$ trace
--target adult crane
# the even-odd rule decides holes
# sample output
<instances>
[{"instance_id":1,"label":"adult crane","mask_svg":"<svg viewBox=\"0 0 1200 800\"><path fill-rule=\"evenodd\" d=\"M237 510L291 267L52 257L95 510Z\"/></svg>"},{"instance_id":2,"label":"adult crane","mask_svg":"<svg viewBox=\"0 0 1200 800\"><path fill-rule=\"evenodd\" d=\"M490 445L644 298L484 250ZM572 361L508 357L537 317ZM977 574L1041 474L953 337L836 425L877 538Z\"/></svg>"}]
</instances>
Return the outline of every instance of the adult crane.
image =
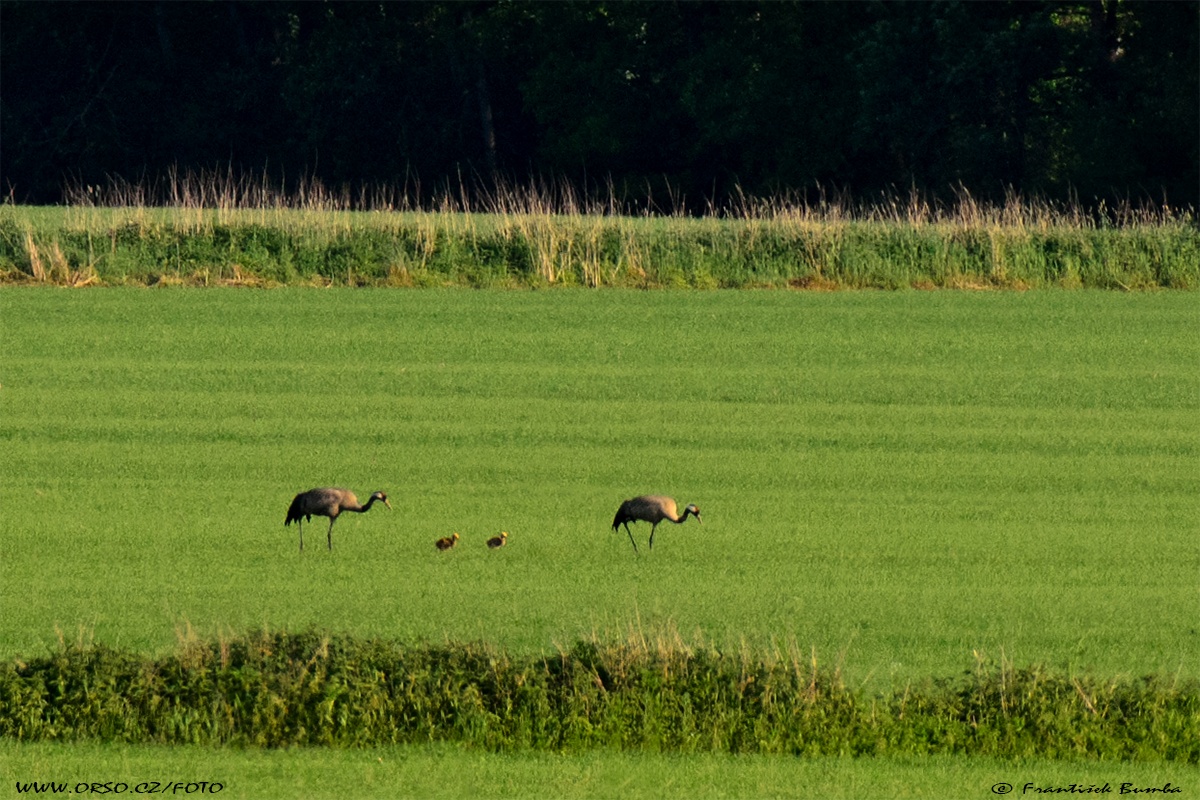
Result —
<instances>
[{"instance_id":1,"label":"adult crane","mask_svg":"<svg viewBox=\"0 0 1200 800\"><path fill-rule=\"evenodd\" d=\"M683 523L689 515L694 516L702 524L699 508L693 504L686 506L682 515L678 514L676 502L672 497L656 495L638 496L625 501L620 506L614 518L613 527L614 532L623 524L636 553L638 549L629 527L629 522L644 521L651 523L652 527L649 543L651 550L657 525L665 520L678 524Z\"/></svg>"},{"instance_id":2,"label":"adult crane","mask_svg":"<svg viewBox=\"0 0 1200 800\"><path fill-rule=\"evenodd\" d=\"M330 519L327 535L328 549L332 549L331 533L333 524L344 510L364 514L378 499L391 511L391 506L385 493L381 491L373 493L365 505L360 505L354 492L341 488L323 487L309 490L296 495L290 506L285 519L285 527L294 521L300 525L300 550L303 551L303 520L311 520L312 516L324 516Z\"/></svg>"}]
</instances>

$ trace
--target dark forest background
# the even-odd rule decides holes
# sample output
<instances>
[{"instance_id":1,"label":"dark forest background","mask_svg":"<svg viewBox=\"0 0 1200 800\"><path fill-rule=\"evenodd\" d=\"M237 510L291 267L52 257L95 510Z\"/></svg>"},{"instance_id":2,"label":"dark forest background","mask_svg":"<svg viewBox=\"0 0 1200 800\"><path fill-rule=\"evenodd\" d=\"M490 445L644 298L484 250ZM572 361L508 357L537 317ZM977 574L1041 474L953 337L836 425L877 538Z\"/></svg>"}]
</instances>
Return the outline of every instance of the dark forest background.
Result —
<instances>
[{"instance_id":1,"label":"dark forest background","mask_svg":"<svg viewBox=\"0 0 1200 800\"><path fill-rule=\"evenodd\" d=\"M918 191L937 198L965 189L977 197L997 199L1012 191L1056 201L1200 205L1200 5L1196 2L555 2L4 2L0 4L0 176L5 196L20 203L60 203L64 185L151 180L169 170L219 169L268 175L274 180L318 179L328 186L400 185L420 199L459 184L484 190L497 178L516 184L545 179L638 204L651 195L657 206L719 204L736 192L762 197L830 189L857 197Z\"/></svg>"}]
</instances>

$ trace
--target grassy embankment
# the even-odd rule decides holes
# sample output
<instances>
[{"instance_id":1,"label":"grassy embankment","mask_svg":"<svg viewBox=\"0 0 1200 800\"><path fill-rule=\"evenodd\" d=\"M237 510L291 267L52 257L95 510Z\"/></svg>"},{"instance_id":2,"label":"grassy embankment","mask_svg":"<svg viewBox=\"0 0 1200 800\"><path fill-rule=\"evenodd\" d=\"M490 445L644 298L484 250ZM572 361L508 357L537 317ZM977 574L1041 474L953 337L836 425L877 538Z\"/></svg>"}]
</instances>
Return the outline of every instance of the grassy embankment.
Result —
<instances>
[{"instance_id":1,"label":"grassy embankment","mask_svg":"<svg viewBox=\"0 0 1200 800\"><path fill-rule=\"evenodd\" d=\"M475 205L447 196L432 210L397 210L388 199L355 203L381 210L351 212L349 199L333 197L318 186L286 198L271 188L196 175L173 182L161 206L147 204L145 187L118 186L104 195L105 207L85 191L72 192L68 206L35 208L0 206L0 279L10 282L46 282L66 285L183 283L188 284L435 286L541 286L879 288L1081 287L1115 289L1200 287L1200 232L1191 213L1168 209L1088 213L1015 197L1002 206L981 205L965 193L953 207L933 207L919 200L888 200L870 207L752 200L699 217L622 215L616 201L586 202L567 193L534 190L503 191Z\"/></svg>"}]
</instances>

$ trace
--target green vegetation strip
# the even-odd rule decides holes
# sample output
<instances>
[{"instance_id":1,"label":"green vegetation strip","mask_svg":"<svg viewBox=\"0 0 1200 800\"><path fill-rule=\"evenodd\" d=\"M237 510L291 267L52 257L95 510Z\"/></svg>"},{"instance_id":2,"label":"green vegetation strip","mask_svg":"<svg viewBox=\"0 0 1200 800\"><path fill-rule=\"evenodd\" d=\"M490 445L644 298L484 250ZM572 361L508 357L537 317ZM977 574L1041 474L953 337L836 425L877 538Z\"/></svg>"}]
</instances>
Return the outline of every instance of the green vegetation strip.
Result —
<instances>
[{"instance_id":1,"label":"green vegetation strip","mask_svg":"<svg viewBox=\"0 0 1200 800\"><path fill-rule=\"evenodd\" d=\"M324 208L39 208L0 206L0 280L68 285L160 283L282 285L541 287L545 286L875 288L1085 287L1111 289L1196 288L1200 283L1200 233L1190 216L1132 217L1123 224L1095 223L1084 215L1031 207L988 209L965 204L949 213L895 207L862 213L767 204L733 216L642 218L600 213L558 213L534 201L514 201L487 212L356 212Z\"/></svg>"},{"instance_id":2,"label":"green vegetation strip","mask_svg":"<svg viewBox=\"0 0 1200 800\"><path fill-rule=\"evenodd\" d=\"M456 644L403 646L390 641L310 633L267 632L185 644L169 656L149 658L99 645L65 647L43 658L6 663L0 673L0 735L24 741L95 739L136 743L365 746L436 741L461 742L493 750L529 748L574 751L596 747L691 753L716 752L809 755L906 755L967 754L980 756L1200 761L1200 684L1193 681L1107 679L985 663L962 678L911 684L885 695L869 696L848 687L836 672L819 670L799 652L725 653L710 649L670 648L637 640L617 645L585 640L551 656L516 657L486 645Z\"/></svg>"}]
</instances>

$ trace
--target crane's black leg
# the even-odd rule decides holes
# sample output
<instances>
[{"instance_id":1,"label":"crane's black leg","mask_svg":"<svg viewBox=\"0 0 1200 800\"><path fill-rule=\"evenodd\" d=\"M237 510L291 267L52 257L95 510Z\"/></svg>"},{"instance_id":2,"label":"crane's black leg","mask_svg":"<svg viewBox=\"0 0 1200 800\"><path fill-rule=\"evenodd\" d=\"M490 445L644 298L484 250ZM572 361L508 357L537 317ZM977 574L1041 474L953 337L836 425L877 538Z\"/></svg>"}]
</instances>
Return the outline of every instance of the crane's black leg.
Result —
<instances>
[{"instance_id":1,"label":"crane's black leg","mask_svg":"<svg viewBox=\"0 0 1200 800\"><path fill-rule=\"evenodd\" d=\"M300 546L299 548L301 553L303 550L303 521L297 518L297 522L300 530Z\"/></svg>"},{"instance_id":2,"label":"crane's black leg","mask_svg":"<svg viewBox=\"0 0 1200 800\"><path fill-rule=\"evenodd\" d=\"M638 548L632 534L627 522L625 522L624 525L626 531L634 548L636 553L638 552Z\"/></svg>"},{"instance_id":3,"label":"crane's black leg","mask_svg":"<svg viewBox=\"0 0 1200 800\"><path fill-rule=\"evenodd\" d=\"M331 552L332 548L332 543L331 536L333 524L336 520L336 518L332 518L327 532L327 540L328 548Z\"/></svg>"},{"instance_id":4,"label":"crane's black leg","mask_svg":"<svg viewBox=\"0 0 1200 800\"><path fill-rule=\"evenodd\" d=\"M655 522L652 526L652 530L651 535L649 541L649 548L652 549L653 545L653 540L657 525Z\"/></svg>"}]
</instances>

